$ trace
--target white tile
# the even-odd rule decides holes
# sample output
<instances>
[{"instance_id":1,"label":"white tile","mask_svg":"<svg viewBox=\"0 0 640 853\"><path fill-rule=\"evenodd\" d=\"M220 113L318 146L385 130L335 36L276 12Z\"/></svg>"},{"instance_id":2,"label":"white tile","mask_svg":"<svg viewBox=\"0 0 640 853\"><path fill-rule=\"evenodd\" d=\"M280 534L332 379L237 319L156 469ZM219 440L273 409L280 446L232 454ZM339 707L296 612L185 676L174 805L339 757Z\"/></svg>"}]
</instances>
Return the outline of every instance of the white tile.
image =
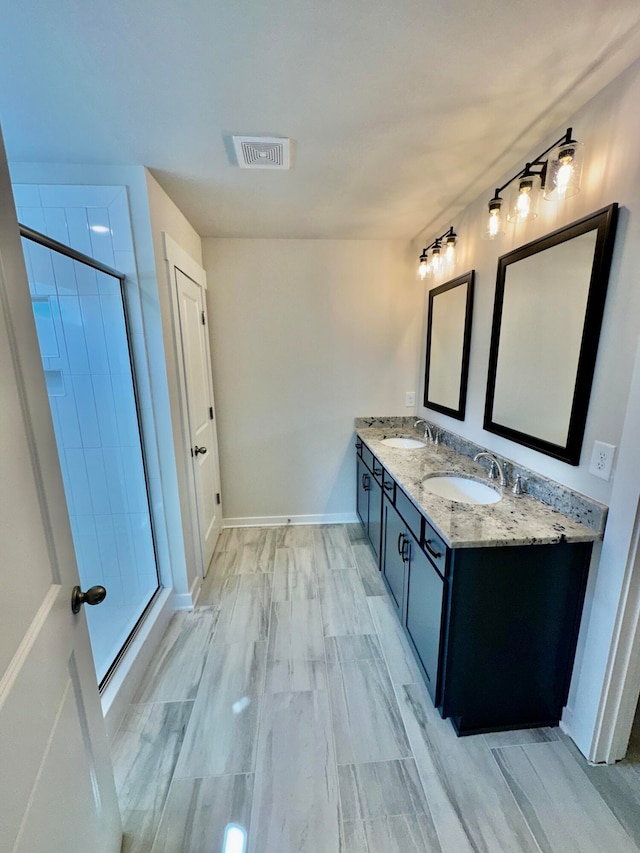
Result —
<instances>
[{"instance_id":1,"label":"white tile","mask_svg":"<svg viewBox=\"0 0 640 853\"><path fill-rule=\"evenodd\" d=\"M90 235L92 250L91 254L93 258L114 268L115 264L108 212L107 208L87 208L87 215L89 223Z\"/></svg>"},{"instance_id":2,"label":"white tile","mask_svg":"<svg viewBox=\"0 0 640 853\"><path fill-rule=\"evenodd\" d=\"M77 296L60 296L58 301L66 345L66 351L69 364L72 373L89 373L89 366L84 333L82 326L82 319L79 300Z\"/></svg>"},{"instance_id":3,"label":"white tile","mask_svg":"<svg viewBox=\"0 0 640 853\"><path fill-rule=\"evenodd\" d=\"M69 237L65 212L63 208L46 208L44 211L46 227L45 233L50 237L65 245L69 245Z\"/></svg>"},{"instance_id":4,"label":"white tile","mask_svg":"<svg viewBox=\"0 0 640 853\"><path fill-rule=\"evenodd\" d=\"M98 291L100 295L109 296L117 296L119 300L121 297L121 290L120 279L110 274L99 271L97 273Z\"/></svg>"},{"instance_id":5,"label":"white tile","mask_svg":"<svg viewBox=\"0 0 640 853\"><path fill-rule=\"evenodd\" d=\"M129 509L127 499L125 472L122 463L120 448L116 447L104 447L103 452L104 456L106 473L109 486L109 493L111 505L111 511L116 514L128 513Z\"/></svg>"},{"instance_id":6,"label":"white tile","mask_svg":"<svg viewBox=\"0 0 640 853\"><path fill-rule=\"evenodd\" d=\"M132 532L129 514L119 514L113 516L113 526L118 556L120 576L124 585L129 588L135 587L135 552Z\"/></svg>"},{"instance_id":7,"label":"white tile","mask_svg":"<svg viewBox=\"0 0 640 853\"><path fill-rule=\"evenodd\" d=\"M69 377L64 375L65 385L69 393L56 399L56 403L60 440L60 449L70 449L74 448L78 449L82 447L82 442L79 422L75 402Z\"/></svg>"},{"instance_id":8,"label":"white tile","mask_svg":"<svg viewBox=\"0 0 640 853\"><path fill-rule=\"evenodd\" d=\"M102 582L103 576L101 556L93 515L76 516L76 535L81 556L78 567L81 583L84 589Z\"/></svg>"},{"instance_id":9,"label":"white tile","mask_svg":"<svg viewBox=\"0 0 640 853\"><path fill-rule=\"evenodd\" d=\"M78 293L83 296L88 295L98 295L99 291L98 284L98 272L87 264L76 263L76 278Z\"/></svg>"},{"instance_id":10,"label":"white tile","mask_svg":"<svg viewBox=\"0 0 640 853\"><path fill-rule=\"evenodd\" d=\"M57 252L51 251L51 260L54 272L56 287L58 295L77 295L77 285L75 269L77 264L70 258Z\"/></svg>"},{"instance_id":11,"label":"white tile","mask_svg":"<svg viewBox=\"0 0 640 853\"><path fill-rule=\"evenodd\" d=\"M122 302L120 295L105 295L100 294L101 307L111 373L128 373L130 369L129 355Z\"/></svg>"},{"instance_id":12,"label":"white tile","mask_svg":"<svg viewBox=\"0 0 640 853\"><path fill-rule=\"evenodd\" d=\"M65 449L65 454L69 483L75 511L78 516L83 515L92 514L91 494L86 467L84 450L80 449Z\"/></svg>"},{"instance_id":13,"label":"white tile","mask_svg":"<svg viewBox=\"0 0 640 853\"><path fill-rule=\"evenodd\" d=\"M83 295L79 297L90 369L91 373L109 373L109 362L107 352L100 300L97 295Z\"/></svg>"},{"instance_id":14,"label":"white tile","mask_svg":"<svg viewBox=\"0 0 640 853\"><path fill-rule=\"evenodd\" d=\"M151 526L148 513L135 513L130 516L133 543L136 559L136 575L141 592L150 593L157 587L157 576Z\"/></svg>"},{"instance_id":15,"label":"white tile","mask_svg":"<svg viewBox=\"0 0 640 853\"><path fill-rule=\"evenodd\" d=\"M139 443L135 446L121 446L121 456L126 476L126 487L129 510L133 513L148 512L148 505L146 487L141 449Z\"/></svg>"},{"instance_id":16,"label":"white tile","mask_svg":"<svg viewBox=\"0 0 640 853\"><path fill-rule=\"evenodd\" d=\"M108 207L108 214L112 238L112 242L114 253L125 252L133 252L133 241L132 236L127 192L126 188L122 188L122 190L114 199Z\"/></svg>"},{"instance_id":17,"label":"white tile","mask_svg":"<svg viewBox=\"0 0 640 853\"><path fill-rule=\"evenodd\" d=\"M131 375L128 371L123 373L112 373L111 382L116 411L116 417L119 437L121 445L136 445L139 441L139 428Z\"/></svg>"},{"instance_id":18,"label":"white tile","mask_svg":"<svg viewBox=\"0 0 640 853\"><path fill-rule=\"evenodd\" d=\"M69 246L86 255L91 256L91 244L89 228L86 210L80 207L66 207L65 210L69 240Z\"/></svg>"},{"instance_id":19,"label":"white tile","mask_svg":"<svg viewBox=\"0 0 640 853\"><path fill-rule=\"evenodd\" d=\"M101 443L100 434L93 392L93 386L90 375L86 374L72 375L72 385L80 427L83 447L88 448L100 447Z\"/></svg>"},{"instance_id":20,"label":"white tile","mask_svg":"<svg viewBox=\"0 0 640 853\"><path fill-rule=\"evenodd\" d=\"M102 446L107 447L119 446L121 441L118 429L118 422L110 375L106 373L92 375L91 377Z\"/></svg>"},{"instance_id":21,"label":"white tile","mask_svg":"<svg viewBox=\"0 0 640 853\"><path fill-rule=\"evenodd\" d=\"M111 511L109 488L104 464L103 451L101 448L88 448L84 450L85 456L85 462L92 502L93 512L105 515Z\"/></svg>"},{"instance_id":22,"label":"white tile","mask_svg":"<svg viewBox=\"0 0 640 853\"><path fill-rule=\"evenodd\" d=\"M45 233L46 229L46 224L43 209L39 207L25 206L21 206L17 211L18 217L18 221L23 225L41 233Z\"/></svg>"},{"instance_id":23,"label":"white tile","mask_svg":"<svg viewBox=\"0 0 640 853\"><path fill-rule=\"evenodd\" d=\"M97 540L101 555L103 570L105 577L119 576L119 559L112 515L108 514L102 515L96 514L94 518L95 522Z\"/></svg>"},{"instance_id":24,"label":"white tile","mask_svg":"<svg viewBox=\"0 0 640 853\"><path fill-rule=\"evenodd\" d=\"M60 349L52 314L50 297L36 297L32 299L32 305L40 350L42 358L58 358L60 355Z\"/></svg>"},{"instance_id":25,"label":"white tile","mask_svg":"<svg viewBox=\"0 0 640 853\"><path fill-rule=\"evenodd\" d=\"M29 253L33 271L35 290L38 295L55 295L57 291L50 250L32 241L29 244Z\"/></svg>"},{"instance_id":26,"label":"white tile","mask_svg":"<svg viewBox=\"0 0 640 853\"><path fill-rule=\"evenodd\" d=\"M100 207L107 208L122 190L121 186L62 185L55 185L39 184L39 191L42 207Z\"/></svg>"},{"instance_id":27,"label":"white tile","mask_svg":"<svg viewBox=\"0 0 640 853\"><path fill-rule=\"evenodd\" d=\"M12 184L12 190L16 207L33 207L37 208L41 207L41 201L37 185L27 184Z\"/></svg>"}]
</instances>

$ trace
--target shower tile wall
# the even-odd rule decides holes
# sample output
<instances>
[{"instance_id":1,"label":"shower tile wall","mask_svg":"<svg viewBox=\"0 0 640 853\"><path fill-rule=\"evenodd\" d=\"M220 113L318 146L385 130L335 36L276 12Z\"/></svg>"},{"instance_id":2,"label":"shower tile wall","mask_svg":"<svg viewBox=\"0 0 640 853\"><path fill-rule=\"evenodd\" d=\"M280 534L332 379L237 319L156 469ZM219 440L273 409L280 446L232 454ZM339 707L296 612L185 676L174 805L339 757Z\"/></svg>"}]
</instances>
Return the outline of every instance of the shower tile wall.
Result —
<instances>
[{"instance_id":1,"label":"shower tile wall","mask_svg":"<svg viewBox=\"0 0 640 853\"><path fill-rule=\"evenodd\" d=\"M129 352L123 319L119 280L23 239L28 276L79 568L83 589L99 582L107 587L109 597L101 607L86 608L97 673L100 681L158 585L134 396L130 376ZM127 274L131 287L135 266L126 190L121 187L67 187L14 185L18 221ZM142 328L136 299L127 300L132 334L142 341ZM146 448L151 475L158 476L155 447Z\"/></svg>"}]
</instances>

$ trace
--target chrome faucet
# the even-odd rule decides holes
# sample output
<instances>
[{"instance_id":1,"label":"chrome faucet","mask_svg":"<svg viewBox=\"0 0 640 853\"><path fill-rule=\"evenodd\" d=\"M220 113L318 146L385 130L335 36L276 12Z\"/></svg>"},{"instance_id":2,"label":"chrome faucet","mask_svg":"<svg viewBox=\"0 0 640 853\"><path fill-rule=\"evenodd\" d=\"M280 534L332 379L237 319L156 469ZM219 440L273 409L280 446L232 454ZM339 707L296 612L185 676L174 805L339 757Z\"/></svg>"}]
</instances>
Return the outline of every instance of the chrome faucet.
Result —
<instances>
[{"instance_id":1,"label":"chrome faucet","mask_svg":"<svg viewBox=\"0 0 640 853\"><path fill-rule=\"evenodd\" d=\"M431 426L423 419L417 419L414 424L414 430L420 424L424 424L424 438L429 440L433 444L434 438Z\"/></svg>"},{"instance_id":2,"label":"chrome faucet","mask_svg":"<svg viewBox=\"0 0 640 853\"><path fill-rule=\"evenodd\" d=\"M490 462L490 466L487 478L494 479L499 476L500 485L504 487L508 485L508 480L504 469L502 465L495 456L487 451L482 451L474 456L474 461L477 461L482 458L487 458Z\"/></svg>"}]
</instances>

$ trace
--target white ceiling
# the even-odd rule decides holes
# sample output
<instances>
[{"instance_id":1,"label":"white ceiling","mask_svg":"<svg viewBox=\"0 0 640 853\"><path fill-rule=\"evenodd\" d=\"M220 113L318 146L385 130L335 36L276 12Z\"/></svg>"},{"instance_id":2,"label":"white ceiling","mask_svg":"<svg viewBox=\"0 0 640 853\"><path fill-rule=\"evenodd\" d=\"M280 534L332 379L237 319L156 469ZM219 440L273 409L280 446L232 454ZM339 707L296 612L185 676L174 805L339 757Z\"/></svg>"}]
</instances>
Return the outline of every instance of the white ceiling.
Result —
<instances>
[{"instance_id":1,"label":"white ceiling","mask_svg":"<svg viewBox=\"0 0 640 853\"><path fill-rule=\"evenodd\" d=\"M0 17L0 117L10 160L17 162L145 164L203 236L344 238L408 238L445 222L521 159L597 91L640 56L640 4L635 0L337 0L62 0L9 0ZM296 141L295 167L290 171L248 171L230 166L223 136L233 133L285 135Z\"/></svg>"}]
</instances>

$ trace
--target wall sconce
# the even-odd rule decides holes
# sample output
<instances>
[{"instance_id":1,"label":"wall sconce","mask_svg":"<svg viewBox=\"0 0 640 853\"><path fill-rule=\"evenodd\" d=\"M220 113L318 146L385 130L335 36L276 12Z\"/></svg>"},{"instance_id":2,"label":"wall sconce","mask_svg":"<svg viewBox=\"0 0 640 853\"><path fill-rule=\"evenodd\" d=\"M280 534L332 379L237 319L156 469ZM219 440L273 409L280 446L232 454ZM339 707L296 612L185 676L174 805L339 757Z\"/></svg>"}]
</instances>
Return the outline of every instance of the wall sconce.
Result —
<instances>
[{"instance_id":1,"label":"wall sconce","mask_svg":"<svg viewBox=\"0 0 640 853\"><path fill-rule=\"evenodd\" d=\"M444 269L452 265L454 259L457 236L452 225L448 230L438 237L424 248L419 258L419 263L417 271L418 278L423 281L432 272L435 276ZM442 252L443 242L444 240L444 253ZM431 256L428 255L431 249Z\"/></svg>"},{"instance_id":2,"label":"wall sconce","mask_svg":"<svg viewBox=\"0 0 640 853\"><path fill-rule=\"evenodd\" d=\"M496 189L493 197L488 204L489 214L484 234L486 239L494 239L503 234L505 219L516 224L536 217L539 197L542 189L545 200L563 200L579 192L582 167L582 151L584 146L572 137L572 128L568 128L565 134L513 176L502 186ZM511 191L508 209L501 194L510 184L514 185Z\"/></svg>"}]
</instances>

